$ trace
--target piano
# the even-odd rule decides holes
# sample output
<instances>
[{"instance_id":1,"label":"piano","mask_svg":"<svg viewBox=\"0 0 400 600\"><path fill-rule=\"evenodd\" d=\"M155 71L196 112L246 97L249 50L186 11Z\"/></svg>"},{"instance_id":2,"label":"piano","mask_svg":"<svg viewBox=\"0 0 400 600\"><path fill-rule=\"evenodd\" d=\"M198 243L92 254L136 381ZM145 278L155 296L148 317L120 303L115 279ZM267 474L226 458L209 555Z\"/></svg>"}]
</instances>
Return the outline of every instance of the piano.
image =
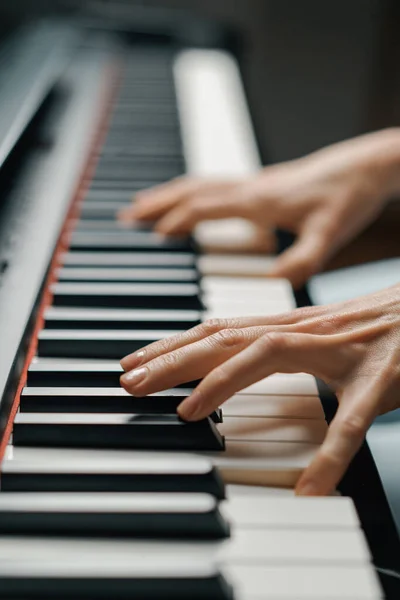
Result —
<instances>
[{"instance_id":1,"label":"piano","mask_svg":"<svg viewBox=\"0 0 400 600\"><path fill-rule=\"evenodd\" d=\"M134 191L186 173L201 177L246 176L261 166L261 159L236 57L222 46L202 47L169 37L133 35L77 23L44 21L22 28L3 45L0 56L1 105L0 116L0 321L1 343L0 382L0 599L79 599L312 600L371 600L399 598L399 539L368 445L363 446L335 495L325 498L296 498L292 487L322 442L336 403L330 391L308 374L276 375L244 389L201 423L184 423L176 417L176 404L194 388L196 381L144 398L133 398L119 387L120 357L149 342L196 325L207 319L284 312L307 300L305 291L295 295L287 281L264 278L273 256L251 253L255 232L248 223L235 219L200 225L190 240L166 240L146 228L128 229L116 222L116 211L130 203Z\"/></svg>"}]
</instances>

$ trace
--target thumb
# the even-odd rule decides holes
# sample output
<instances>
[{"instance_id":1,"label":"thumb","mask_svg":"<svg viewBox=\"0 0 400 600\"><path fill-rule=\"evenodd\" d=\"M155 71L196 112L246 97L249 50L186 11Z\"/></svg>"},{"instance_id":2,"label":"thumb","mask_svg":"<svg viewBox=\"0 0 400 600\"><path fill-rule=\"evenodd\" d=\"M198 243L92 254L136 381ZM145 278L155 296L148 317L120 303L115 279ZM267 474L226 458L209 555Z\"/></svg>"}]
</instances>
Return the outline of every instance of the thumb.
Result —
<instances>
[{"instance_id":1,"label":"thumb","mask_svg":"<svg viewBox=\"0 0 400 600\"><path fill-rule=\"evenodd\" d=\"M294 288L298 288L306 282L308 278L317 272L322 266L330 255L333 244L332 241L332 234L326 229L314 224L313 228L308 228L302 232L290 248L289 248L278 257L274 265L268 274L271 277L279 277L289 279Z\"/></svg>"}]
</instances>

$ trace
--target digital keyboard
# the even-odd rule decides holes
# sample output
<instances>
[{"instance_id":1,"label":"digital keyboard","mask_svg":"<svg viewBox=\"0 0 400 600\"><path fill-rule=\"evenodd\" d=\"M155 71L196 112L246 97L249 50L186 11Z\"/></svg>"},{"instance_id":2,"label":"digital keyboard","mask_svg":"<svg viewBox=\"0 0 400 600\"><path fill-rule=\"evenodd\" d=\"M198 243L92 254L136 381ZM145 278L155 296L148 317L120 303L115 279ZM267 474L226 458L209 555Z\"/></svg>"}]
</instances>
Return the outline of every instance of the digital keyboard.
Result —
<instances>
[{"instance_id":1,"label":"digital keyboard","mask_svg":"<svg viewBox=\"0 0 400 600\"><path fill-rule=\"evenodd\" d=\"M297 306L289 282L264 278L273 257L253 254L255 229L239 218L201 224L191 240L168 240L145 228L128 229L115 220L117 210L129 204L134 191L188 173L198 176L245 176L261 165L237 63L227 51L125 43L113 36L76 30L80 43L72 45L69 27L59 43L67 43L72 58L54 81L44 77L46 103L30 115L31 126L21 133L23 152L17 144L3 168L10 183L3 212L16 220L21 207L28 207L2 277L2 290L8 289L8 304L1 295L0 329L8 351L0 371L3 431L0 504L0 599L93 598L264 600L375 600L388 597L373 564L380 551L369 546L352 499L339 493L329 498L295 498L292 489L324 439L327 427L318 384L309 374L275 375L242 390L208 418L196 423L183 423L176 415L177 404L195 388L196 381L143 398L132 397L119 386L120 357L146 344L197 325L206 319L281 313ZM16 161L21 172L16 182L8 173Z\"/></svg>"}]
</instances>

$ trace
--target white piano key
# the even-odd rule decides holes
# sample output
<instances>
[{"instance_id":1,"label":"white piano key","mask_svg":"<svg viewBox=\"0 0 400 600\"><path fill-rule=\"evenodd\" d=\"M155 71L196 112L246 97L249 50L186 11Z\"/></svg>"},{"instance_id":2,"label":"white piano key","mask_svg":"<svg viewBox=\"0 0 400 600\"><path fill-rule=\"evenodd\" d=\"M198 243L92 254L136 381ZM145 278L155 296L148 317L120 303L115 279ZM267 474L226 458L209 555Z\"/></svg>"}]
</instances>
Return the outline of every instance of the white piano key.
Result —
<instances>
[{"instance_id":1,"label":"white piano key","mask_svg":"<svg viewBox=\"0 0 400 600\"><path fill-rule=\"evenodd\" d=\"M198 267L204 277L209 276L223 276L254 277L262 277L268 274L276 259L272 256L262 255L228 254L204 254L197 259Z\"/></svg>"},{"instance_id":2,"label":"white piano key","mask_svg":"<svg viewBox=\"0 0 400 600\"><path fill-rule=\"evenodd\" d=\"M227 306L226 303L219 303L219 305L209 308L204 314L204 320L213 319L223 319L243 317L263 317L276 315L285 313L289 310L287 306L281 304L264 304L260 307L242 303L231 306Z\"/></svg>"},{"instance_id":3,"label":"white piano key","mask_svg":"<svg viewBox=\"0 0 400 600\"><path fill-rule=\"evenodd\" d=\"M79 512L86 513L100 511L106 513L128 513L132 512L145 513L159 512L176 513L198 513L212 511L217 505L216 499L212 496L207 494L183 493L167 493L163 494L151 493L72 493L34 493L30 492L20 493L11 492L6 494L0 494L0 511L21 512Z\"/></svg>"},{"instance_id":4,"label":"white piano key","mask_svg":"<svg viewBox=\"0 0 400 600\"><path fill-rule=\"evenodd\" d=\"M223 570L227 578L233 585L239 599L244 600L256 599L263 600L378 600L383 597L376 575L369 564L350 566L302 566L290 564L263 567L248 565L244 566L240 565L225 566Z\"/></svg>"},{"instance_id":5,"label":"white piano key","mask_svg":"<svg viewBox=\"0 0 400 600\"><path fill-rule=\"evenodd\" d=\"M231 416L238 417L286 417L312 419L324 419L324 413L320 399L316 396L296 396L249 394L243 392L235 395L223 404L223 412L225 417Z\"/></svg>"},{"instance_id":6,"label":"white piano key","mask_svg":"<svg viewBox=\"0 0 400 600\"><path fill-rule=\"evenodd\" d=\"M118 373L122 373L123 371L122 367L118 361L106 359L94 359L74 358L76 359L45 357L47 358L34 357L28 369L33 371L45 369L49 371L57 371L60 366L62 366L63 370L72 372L75 371L84 371L90 368L91 370L100 372L106 369Z\"/></svg>"},{"instance_id":7,"label":"white piano key","mask_svg":"<svg viewBox=\"0 0 400 600\"><path fill-rule=\"evenodd\" d=\"M117 296L141 294L159 296L163 296L170 293L178 295L198 295L200 290L196 284L188 283L179 284L173 283L164 284L152 283L95 283L91 282L87 283L68 283L64 282L52 284L51 291L54 293L78 295L91 294L95 295L110 294ZM86 299L82 296L83 304Z\"/></svg>"},{"instance_id":8,"label":"white piano key","mask_svg":"<svg viewBox=\"0 0 400 600\"><path fill-rule=\"evenodd\" d=\"M203 319L213 318L209 315L221 315L217 318L229 318L252 316L264 318L270 315L287 313L290 309L288 303L284 302L270 302L256 301L249 299L208 298L205 294L203 301L207 309Z\"/></svg>"},{"instance_id":9,"label":"white piano key","mask_svg":"<svg viewBox=\"0 0 400 600\"><path fill-rule=\"evenodd\" d=\"M103 267L87 268L83 267L77 268L69 267L65 267L56 270L56 275L59 280L94 281L104 280L105 281L129 281L134 282L135 280L146 281L173 281L192 282L197 279L198 275L197 270L184 268L178 269L168 268L156 269L158 268L151 269L107 267Z\"/></svg>"},{"instance_id":10,"label":"white piano key","mask_svg":"<svg viewBox=\"0 0 400 600\"><path fill-rule=\"evenodd\" d=\"M201 454L212 459L214 465L219 469L225 482L230 484L263 485L294 487L304 469L310 464L319 448L319 444L314 444L301 442L253 441L243 441L231 440L226 443L225 453L205 453Z\"/></svg>"},{"instance_id":11,"label":"white piano key","mask_svg":"<svg viewBox=\"0 0 400 600\"><path fill-rule=\"evenodd\" d=\"M291 286L288 280L284 279L272 279L237 277L229 277L207 276L202 279L202 286L204 290L209 291L218 290L227 291L235 291L239 293L249 291L258 291L262 290L267 294L275 295L284 294L290 297L294 297Z\"/></svg>"},{"instance_id":12,"label":"white piano key","mask_svg":"<svg viewBox=\"0 0 400 600\"><path fill-rule=\"evenodd\" d=\"M185 154L189 172L201 176L245 176L255 171L260 165L259 156L237 65L229 54L210 50L187 50L178 54L174 64L174 75Z\"/></svg>"},{"instance_id":13,"label":"white piano key","mask_svg":"<svg viewBox=\"0 0 400 600\"><path fill-rule=\"evenodd\" d=\"M280 308L289 311L290 302L285 298L277 298L265 294L262 290L250 292L240 292L239 287L236 293L234 290L213 293L205 292L203 296L205 304L209 310L214 310L217 308L225 308L229 310L235 309L238 310L247 310L249 307L253 312L256 308L259 311L261 316L270 308ZM260 294L256 298L255 294Z\"/></svg>"},{"instance_id":14,"label":"white piano key","mask_svg":"<svg viewBox=\"0 0 400 600\"><path fill-rule=\"evenodd\" d=\"M340 531L314 531L274 529L239 529L233 529L231 538L219 541L173 541L155 540L109 541L101 539L95 543L86 539L72 541L62 538L55 540L40 538L25 538L27 546L22 549L21 560L35 550L35 541L40 543L44 557L61 555L66 557L74 552L80 553L83 559L86 553L104 554L113 552L113 558L125 551L134 563L141 555L153 557L155 561L171 555L177 559L186 553L203 561L209 557L214 564L236 566L247 565L269 565L289 563L318 566L328 562L331 566L338 564L352 568L359 565L368 564L369 553L360 531L356 529ZM20 544L14 544L14 538L0 536L0 559L12 560ZM6 541L10 541L10 552L7 556ZM38 556L31 557L32 562L40 561Z\"/></svg>"},{"instance_id":15,"label":"white piano key","mask_svg":"<svg viewBox=\"0 0 400 600\"><path fill-rule=\"evenodd\" d=\"M306 419L263 417L229 417L224 413L223 423L218 424L218 428L221 434L225 436L227 445L232 441L254 441L267 442L271 441L288 442L303 442L313 444L320 444L324 440L327 429L326 421L314 419Z\"/></svg>"},{"instance_id":16,"label":"white piano key","mask_svg":"<svg viewBox=\"0 0 400 600\"><path fill-rule=\"evenodd\" d=\"M310 375L304 373L292 374L284 374L278 373L254 383L241 391L247 394L267 394L309 396L318 396L318 390L315 378Z\"/></svg>"},{"instance_id":17,"label":"white piano key","mask_svg":"<svg viewBox=\"0 0 400 600\"><path fill-rule=\"evenodd\" d=\"M359 529L332 530L318 530L294 528L290 528L286 525L282 528L264 528L259 524L256 529L233 526L231 538L216 544L220 546L221 550L217 558L225 564L255 564L259 563L270 564L289 563L312 564L316 565L325 563L330 565L339 564L346 566L370 562L370 555L364 537Z\"/></svg>"},{"instance_id":18,"label":"white piano key","mask_svg":"<svg viewBox=\"0 0 400 600\"><path fill-rule=\"evenodd\" d=\"M114 541L100 540L76 540L61 538L56 539L36 538L19 538L0 536L0 578L4 573L11 572L18 573L18 566L21 566L21 573L36 575L59 575L72 576L87 575L101 579L107 577L137 577L144 576L159 577L163 575L168 577L190 577L196 574L210 574L215 572L216 567L212 560L189 554L180 556L180 547L173 552L166 553L162 543L159 549L155 543L152 554L138 551L134 552L138 545L134 542L123 540Z\"/></svg>"},{"instance_id":19,"label":"white piano key","mask_svg":"<svg viewBox=\"0 0 400 600\"><path fill-rule=\"evenodd\" d=\"M83 387L85 388L75 387L68 388L62 387L24 387L22 394L25 397L42 395L43 396L57 396L61 397L70 396L95 396L100 397L104 396L109 397L126 397L134 399L135 398L123 388L119 388ZM192 390L183 388L171 388L170 390L166 390L145 396L149 398L171 395L185 396L190 394Z\"/></svg>"},{"instance_id":20,"label":"white piano key","mask_svg":"<svg viewBox=\"0 0 400 600\"><path fill-rule=\"evenodd\" d=\"M162 452L123 451L85 450L73 449L15 447L11 445L7 447L4 460L2 464L2 471L13 465L18 468L27 463L32 472L45 470L52 471L55 467L59 473L66 472L72 467L75 473L84 473L88 470L94 473L110 472L125 474L141 474L162 473L189 474L193 473L199 475L210 472L211 462L209 458L197 454Z\"/></svg>"},{"instance_id":21,"label":"white piano key","mask_svg":"<svg viewBox=\"0 0 400 600\"><path fill-rule=\"evenodd\" d=\"M100 340L130 340L134 341L141 340L145 343L149 343L157 339L163 339L181 333L179 330L152 330L148 331L144 330L137 331L125 330L105 330L81 329L77 330L71 329L60 330L56 329L43 329L39 335L39 339L44 340L89 340L93 341Z\"/></svg>"},{"instance_id":22,"label":"white piano key","mask_svg":"<svg viewBox=\"0 0 400 600\"><path fill-rule=\"evenodd\" d=\"M237 65L228 53L190 50L179 53L173 68L186 162L190 174L203 177L235 177L246 176L260 168L259 157ZM233 245L251 243L255 236L255 228L247 221L239 219L215 222L209 221L205 224L200 224L196 229L196 239L203 245L218 247L222 249Z\"/></svg>"},{"instance_id":23,"label":"white piano key","mask_svg":"<svg viewBox=\"0 0 400 600\"><path fill-rule=\"evenodd\" d=\"M346 497L295 497L292 492L290 496L274 495L269 488L259 490L253 487L249 488L242 486L227 486L227 500L222 502L221 510L225 517L238 527L304 528L312 530L316 528L327 530L359 528L359 519L352 500Z\"/></svg>"},{"instance_id":24,"label":"white piano key","mask_svg":"<svg viewBox=\"0 0 400 600\"><path fill-rule=\"evenodd\" d=\"M100 320L102 319L110 321L123 319L132 320L138 319L143 320L163 320L167 321L172 319L177 320L200 320L202 312L192 310L166 310L156 309L152 310L140 309L120 309L116 308L112 309L80 308L69 308L50 306L45 311L44 316L51 318L69 318L79 320Z\"/></svg>"}]
</instances>

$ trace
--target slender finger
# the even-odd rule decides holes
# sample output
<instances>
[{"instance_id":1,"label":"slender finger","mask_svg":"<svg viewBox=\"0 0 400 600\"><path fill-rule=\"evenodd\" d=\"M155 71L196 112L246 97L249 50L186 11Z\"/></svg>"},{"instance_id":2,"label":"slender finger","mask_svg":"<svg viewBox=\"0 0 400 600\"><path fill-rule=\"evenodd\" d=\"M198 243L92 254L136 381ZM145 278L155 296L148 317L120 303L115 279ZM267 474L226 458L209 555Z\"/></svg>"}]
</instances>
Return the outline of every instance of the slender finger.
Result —
<instances>
[{"instance_id":1,"label":"slender finger","mask_svg":"<svg viewBox=\"0 0 400 600\"><path fill-rule=\"evenodd\" d=\"M325 372L329 380L337 374L336 369L342 366L339 356L334 362L335 348L330 339L322 336L300 333L275 332L267 333L245 349L234 356L208 374L189 397L182 402L178 408L178 413L186 420L198 420L205 417L238 391L276 372L294 373L303 371L319 377Z\"/></svg>"},{"instance_id":2,"label":"slender finger","mask_svg":"<svg viewBox=\"0 0 400 600\"><path fill-rule=\"evenodd\" d=\"M251 327L244 329L225 329L213 335L191 344L158 357L148 362L144 366L125 373L121 378L121 384L129 393L142 396L162 390L174 387L181 383L201 378L214 368L245 348L257 339L265 329L261 327Z\"/></svg>"},{"instance_id":3,"label":"slender finger","mask_svg":"<svg viewBox=\"0 0 400 600\"><path fill-rule=\"evenodd\" d=\"M141 349L124 357L120 362L122 368L126 371L131 370L158 357L201 340L224 329L232 329L242 326L242 320L236 319L214 319L205 322L179 334L162 339L152 343ZM249 318L249 324L255 326L259 324L257 318Z\"/></svg>"},{"instance_id":4,"label":"slender finger","mask_svg":"<svg viewBox=\"0 0 400 600\"><path fill-rule=\"evenodd\" d=\"M120 362L122 368L126 371L131 370L157 357L168 353L188 345L205 338L225 329L233 329L260 326L271 327L293 326L297 330L304 330L312 327L312 317L318 317L325 309L325 307L309 307L295 310L277 315L267 316L256 316L226 319L210 319L199 325L186 331L152 343L124 357ZM300 329L300 324L305 325Z\"/></svg>"},{"instance_id":5,"label":"slender finger","mask_svg":"<svg viewBox=\"0 0 400 600\"><path fill-rule=\"evenodd\" d=\"M156 230L167 235L187 233L191 231L200 221L237 217L246 218L250 217L248 208L249 204L239 189L235 188L224 192L208 194L198 194L189 201L178 205L166 214L156 225Z\"/></svg>"},{"instance_id":6,"label":"slender finger","mask_svg":"<svg viewBox=\"0 0 400 600\"><path fill-rule=\"evenodd\" d=\"M229 182L221 181L204 180L186 177L180 177L169 182L144 190L137 192L134 197L134 202L130 207L119 212L118 215L122 220L144 220L153 221L161 217L176 206L183 202L188 201L194 194L205 192L212 189L217 191L231 185Z\"/></svg>"},{"instance_id":7,"label":"slender finger","mask_svg":"<svg viewBox=\"0 0 400 600\"><path fill-rule=\"evenodd\" d=\"M323 227L316 223L302 232L292 246L280 255L268 275L271 277L280 277L288 279L296 290L308 280L307 279L318 271L327 259L330 254L333 243L332 238L332 233L327 227Z\"/></svg>"},{"instance_id":8,"label":"slender finger","mask_svg":"<svg viewBox=\"0 0 400 600\"><path fill-rule=\"evenodd\" d=\"M129 207L118 212L118 218L124 221L132 221L138 219L144 219L153 220L165 211L170 209L184 198L194 192L201 183L197 180L186 177L179 177L169 181L137 192L133 197L134 203Z\"/></svg>"},{"instance_id":9,"label":"slender finger","mask_svg":"<svg viewBox=\"0 0 400 600\"><path fill-rule=\"evenodd\" d=\"M325 495L333 492L347 469L354 456L362 444L368 429L378 412L380 394L376 387L367 385L364 379L353 389L346 390L343 394L337 413L330 426L323 444L311 464L302 475L296 487L296 494L301 495Z\"/></svg>"}]
</instances>

